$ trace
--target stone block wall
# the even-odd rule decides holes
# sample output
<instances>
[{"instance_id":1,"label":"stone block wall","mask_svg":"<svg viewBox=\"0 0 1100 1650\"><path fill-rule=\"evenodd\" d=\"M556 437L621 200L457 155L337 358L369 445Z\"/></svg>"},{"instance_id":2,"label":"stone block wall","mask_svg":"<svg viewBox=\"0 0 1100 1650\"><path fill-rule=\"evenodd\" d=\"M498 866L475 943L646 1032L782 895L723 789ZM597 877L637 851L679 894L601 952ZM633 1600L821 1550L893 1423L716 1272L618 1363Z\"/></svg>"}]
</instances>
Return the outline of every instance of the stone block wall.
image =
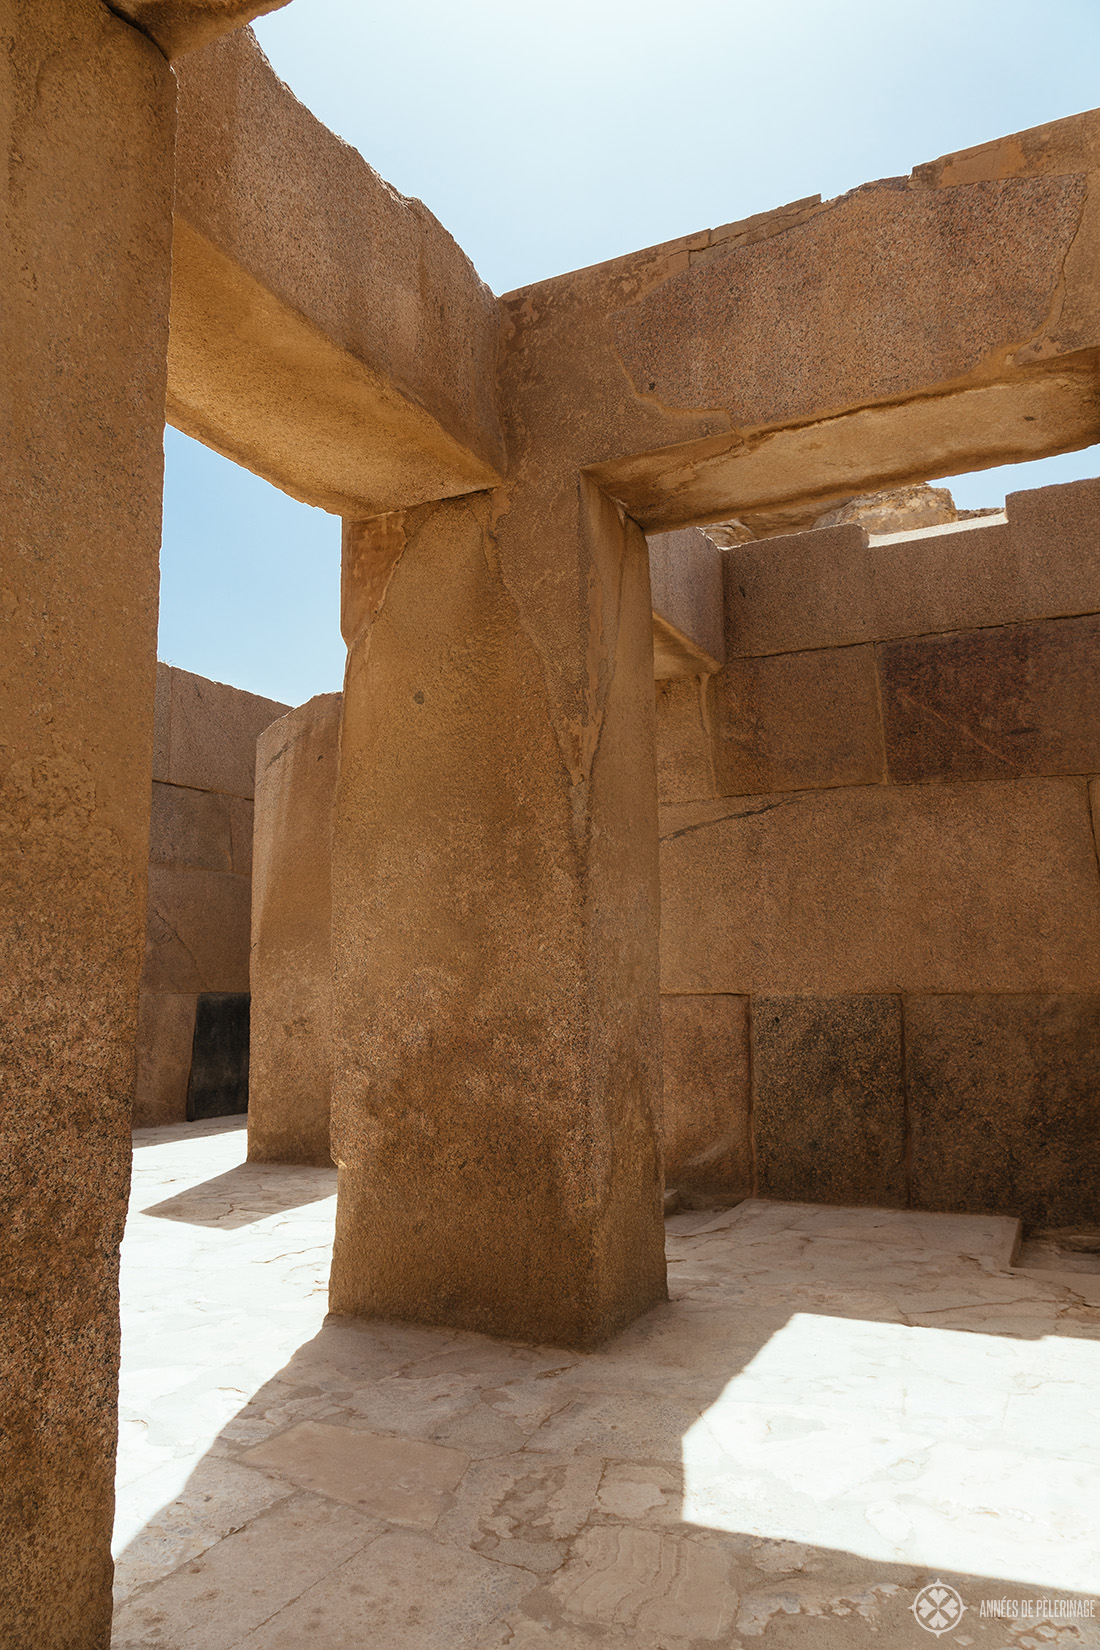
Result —
<instances>
[{"instance_id":1,"label":"stone block wall","mask_svg":"<svg viewBox=\"0 0 1100 1650\"><path fill-rule=\"evenodd\" d=\"M255 753L258 734L289 707L160 663L157 680L146 943L139 1012L138 1067L134 1109L135 1127L185 1119L197 998L201 994L248 992Z\"/></svg>"},{"instance_id":2,"label":"stone block wall","mask_svg":"<svg viewBox=\"0 0 1100 1650\"><path fill-rule=\"evenodd\" d=\"M734 546L725 552L726 666L710 680L658 683L659 773L662 807L662 982L665 1029L667 1182L689 1192L1016 1214L1036 1225L1069 1226L1100 1221L1096 1146L1100 1123L1100 886L1093 810L1100 767L1100 480L1011 495L1004 516L876 539L852 524Z\"/></svg>"}]
</instances>

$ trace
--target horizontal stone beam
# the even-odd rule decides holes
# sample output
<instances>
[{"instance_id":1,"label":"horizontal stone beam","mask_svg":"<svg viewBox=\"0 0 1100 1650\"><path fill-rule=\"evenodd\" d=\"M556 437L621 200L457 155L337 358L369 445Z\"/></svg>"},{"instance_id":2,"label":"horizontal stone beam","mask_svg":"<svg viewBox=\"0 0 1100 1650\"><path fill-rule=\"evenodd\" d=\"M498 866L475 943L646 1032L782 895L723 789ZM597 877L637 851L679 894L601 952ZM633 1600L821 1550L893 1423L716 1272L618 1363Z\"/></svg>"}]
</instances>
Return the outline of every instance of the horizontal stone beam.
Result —
<instances>
[{"instance_id":1,"label":"horizontal stone beam","mask_svg":"<svg viewBox=\"0 0 1100 1650\"><path fill-rule=\"evenodd\" d=\"M532 286L507 296L507 358L515 375L541 373L547 400L562 409L582 399L588 412L575 443L577 462L650 533L752 511L759 531L790 530L798 501L826 502L852 493L1082 447L1100 439L1100 295L1093 275L1100 250L1100 114L1094 111L920 167L909 177L871 183L833 201L811 200Z\"/></svg>"},{"instance_id":2,"label":"horizontal stone beam","mask_svg":"<svg viewBox=\"0 0 1100 1650\"><path fill-rule=\"evenodd\" d=\"M170 422L307 503L359 518L492 486L500 479L503 450L495 398L499 305L455 242L419 201L405 199L382 180L355 151L320 124L276 77L249 30L189 55L181 65L168 407Z\"/></svg>"}]
</instances>

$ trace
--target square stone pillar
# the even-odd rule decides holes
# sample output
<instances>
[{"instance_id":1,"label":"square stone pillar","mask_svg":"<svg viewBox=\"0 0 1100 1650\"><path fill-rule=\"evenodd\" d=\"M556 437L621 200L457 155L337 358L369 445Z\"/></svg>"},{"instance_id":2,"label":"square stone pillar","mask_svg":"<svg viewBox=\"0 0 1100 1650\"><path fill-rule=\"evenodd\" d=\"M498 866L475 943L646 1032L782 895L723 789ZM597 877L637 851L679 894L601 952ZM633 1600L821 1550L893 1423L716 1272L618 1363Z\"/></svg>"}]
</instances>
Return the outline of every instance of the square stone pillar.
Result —
<instances>
[{"instance_id":1,"label":"square stone pillar","mask_svg":"<svg viewBox=\"0 0 1100 1650\"><path fill-rule=\"evenodd\" d=\"M252 897L251 1000L248 1143L250 1161L331 1165L330 1124L332 1046L331 981L331 890L332 816L337 774L341 704L339 693L316 696L268 726L257 743Z\"/></svg>"},{"instance_id":2,"label":"square stone pillar","mask_svg":"<svg viewBox=\"0 0 1100 1650\"><path fill-rule=\"evenodd\" d=\"M175 103L173 74L158 47L95 0L0 0L0 106L7 149L0 258L0 435L0 1082L4 1217L0 1221L0 1366L5 1377L0 1469L0 1641L5 1650L97 1650L110 1640L112 1519L118 1360L118 1253L129 1185L131 1089L143 940L153 722Z\"/></svg>"},{"instance_id":3,"label":"square stone pillar","mask_svg":"<svg viewBox=\"0 0 1100 1650\"><path fill-rule=\"evenodd\" d=\"M661 1179L654 1121L659 1103L658 894L651 601L645 538L616 506L574 472L540 510L523 490L476 494L348 526L345 532L344 625L349 648L334 836L334 1152L341 1170L330 1301L333 1312L414 1320L581 1348L598 1342L665 1296Z\"/></svg>"}]
</instances>

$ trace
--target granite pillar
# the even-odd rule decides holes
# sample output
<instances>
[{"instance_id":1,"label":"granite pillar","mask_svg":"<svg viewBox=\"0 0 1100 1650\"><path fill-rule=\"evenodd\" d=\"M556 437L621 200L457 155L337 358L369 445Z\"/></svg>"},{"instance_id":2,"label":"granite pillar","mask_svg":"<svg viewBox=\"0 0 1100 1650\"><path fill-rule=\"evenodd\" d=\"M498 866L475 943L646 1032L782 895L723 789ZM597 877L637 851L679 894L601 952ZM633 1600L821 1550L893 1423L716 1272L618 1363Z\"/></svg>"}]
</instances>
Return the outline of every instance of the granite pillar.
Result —
<instances>
[{"instance_id":1,"label":"granite pillar","mask_svg":"<svg viewBox=\"0 0 1100 1650\"><path fill-rule=\"evenodd\" d=\"M334 838L334 1152L341 1171L330 1301L333 1312L409 1319L572 1346L594 1345L666 1294L656 1120L659 1102L658 907L651 607L645 538L619 508L577 475L536 501L524 490L477 494L355 524L345 532L344 624L349 650Z\"/></svg>"},{"instance_id":2,"label":"granite pillar","mask_svg":"<svg viewBox=\"0 0 1100 1650\"><path fill-rule=\"evenodd\" d=\"M253 1161L330 1164L331 1040L331 886L332 814L338 765L341 698L338 693L317 696L272 724L261 736L257 745L251 957L251 1041L249 1094L249 1158Z\"/></svg>"},{"instance_id":3,"label":"granite pillar","mask_svg":"<svg viewBox=\"0 0 1100 1650\"><path fill-rule=\"evenodd\" d=\"M0 1086L4 1098L0 1358L6 1379L0 1454L0 1646L13 1650L101 1650L110 1639L112 1518L118 1359L118 1254L130 1177L130 1113L144 928L153 719L172 195L175 80L161 50L95 0L0 0L0 31L5 41L0 99L7 143L0 335L4 463L0 489L0 611L4 624L0 697Z\"/></svg>"}]
</instances>

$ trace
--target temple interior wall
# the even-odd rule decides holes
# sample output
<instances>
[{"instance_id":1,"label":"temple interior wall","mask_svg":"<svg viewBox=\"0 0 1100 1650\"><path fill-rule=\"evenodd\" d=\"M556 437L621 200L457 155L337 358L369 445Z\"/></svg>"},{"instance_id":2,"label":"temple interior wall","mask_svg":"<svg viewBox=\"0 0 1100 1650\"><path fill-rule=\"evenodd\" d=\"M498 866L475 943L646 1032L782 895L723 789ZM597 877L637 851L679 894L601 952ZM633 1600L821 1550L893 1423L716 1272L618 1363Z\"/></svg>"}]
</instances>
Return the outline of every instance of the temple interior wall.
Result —
<instances>
[{"instance_id":1,"label":"temple interior wall","mask_svg":"<svg viewBox=\"0 0 1100 1650\"><path fill-rule=\"evenodd\" d=\"M853 525L741 545L724 551L727 664L711 678L658 684L662 860L662 955L667 1181L687 1194L740 1195L1012 1214L1048 1227L1094 1222L1100 1215L1091 1160L1100 1104L1100 899L1093 814L1100 763L1100 481L1010 495L1005 517L875 540Z\"/></svg>"},{"instance_id":2,"label":"temple interior wall","mask_svg":"<svg viewBox=\"0 0 1100 1650\"><path fill-rule=\"evenodd\" d=\"M141 983L134 1127L182 1121L186 1118L197 1000L202 993L248 993L256 741L264 728L287 711L287 705L160 663L157 672L145 956Z\"/></svg>"}]
</instances>

